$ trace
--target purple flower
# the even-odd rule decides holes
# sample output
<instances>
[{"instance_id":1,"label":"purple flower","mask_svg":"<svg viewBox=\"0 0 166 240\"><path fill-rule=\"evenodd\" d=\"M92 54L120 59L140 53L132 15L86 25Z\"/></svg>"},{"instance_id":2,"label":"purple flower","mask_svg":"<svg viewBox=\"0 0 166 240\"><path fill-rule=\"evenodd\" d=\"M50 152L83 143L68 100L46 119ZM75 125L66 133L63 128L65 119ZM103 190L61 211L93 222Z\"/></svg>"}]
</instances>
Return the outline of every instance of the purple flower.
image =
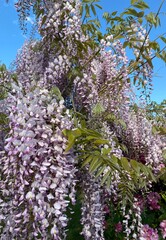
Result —
<instances>
[{"instance_id":1,"label":"purple flower","mask_svg":"<svg viewBox=\"0 0 166 240\"><path fill-rule=\"evenodd\" d=\"M142 240L158 240L159 238L157 231L157 229L154 229L152 228L148 225L143 225L142 230L141 228L141 233L139 239Z\"/></svg>"},{"instance_id":2,"label":"purple flower","mask_svg":"<svg viewBox=\"0 0 166 240\"><path fill-rule=\"evenodd\" d=\"M105 213L108 214L110 213L110 210L108 205L105 205L103 210L104 210Z\"/></svg>"},{"instance_id":3,"label":"purple flower","mask_svg":"<svg viewBox=\"0 0 166 240\"><path fill-rule=\"evenodd\" d=\"M157 192L150 192L147 197L147 202L148 204L150 209L152 210L156 210L160 209L160 207L159 203L158 203L161 197L160 196Z\"/></svg>"},{"instance_id":4,"label":"purple flower","mask_svg":"<svg viewBox=\"0 0 166 240\"><path fill-rule=\"evenodd\" d=\"M123 227L121 222L118 222L115 226L115 232L120 233L118 232L122 232Z\"/></svg>"},{"instance_id":5,"label":"purple flower","mask_svg":"<svg viewBox=\"0 0 166 240\"><path fill-rule=\"evenodd\" d=\"M140 208L141 212L144 210L145 204L145 200L142 195L138 194L135 196L137 200L135 204Z\"/></svg>"},{"instance_id":6,"label":"purple flower","mask_svg":"<svg viewBox=\"0 0 166 240\"><path fill-rule=\"evenodd\" d=\"M165 240L166 236L166 220L163 220L160 224L160 225L162 236Z\"/></svg>"}]
</instances>

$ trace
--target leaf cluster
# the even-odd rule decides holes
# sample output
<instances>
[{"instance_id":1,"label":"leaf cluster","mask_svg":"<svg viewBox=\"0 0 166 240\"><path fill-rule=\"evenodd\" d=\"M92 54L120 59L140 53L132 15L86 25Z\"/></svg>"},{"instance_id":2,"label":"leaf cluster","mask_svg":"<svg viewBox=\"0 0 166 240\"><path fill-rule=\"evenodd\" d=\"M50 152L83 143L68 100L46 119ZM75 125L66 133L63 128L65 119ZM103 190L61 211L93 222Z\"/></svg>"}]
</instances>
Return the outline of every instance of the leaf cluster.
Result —
<instances>
[{"instance_id":1,"label":"leaf cluster","mask_svg":"<svg viewBox=\"0 0 166 240\"><path fill-rule=\"evenodd\" d=\"M118 173L121 179L118 185L119 191L125 205L128 201L132 202L133 195L136 190L146 188L148 181L156 181L151 168L140 163L135 160L124 157L119 158L111 152L112 149L109 143L109 140L103 138L100 133L91 129L83 128L80 127L72 130L65 130L64 133L68 140L68 144L66 150L67 153L71 148L78 157L78 161L82 168L86 166L88 167L90 173L101 179L101 185L105 185L109 187L116 171Z\"/></svg>"}]
</instances>

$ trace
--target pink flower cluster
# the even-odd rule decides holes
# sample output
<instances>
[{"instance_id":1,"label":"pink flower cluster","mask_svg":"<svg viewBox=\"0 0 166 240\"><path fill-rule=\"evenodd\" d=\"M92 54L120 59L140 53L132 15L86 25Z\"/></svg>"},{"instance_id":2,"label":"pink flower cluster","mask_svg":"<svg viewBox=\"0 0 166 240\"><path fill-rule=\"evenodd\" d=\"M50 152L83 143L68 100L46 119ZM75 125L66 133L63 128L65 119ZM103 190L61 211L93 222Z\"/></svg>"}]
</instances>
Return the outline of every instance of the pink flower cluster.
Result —
<instances>
[{"instance_id":1,"label":"pink flower cluster","mask_svg":"<svg viewBox=\"0 0 166 240\"><path fill-rule=\"evenodd\" d=\"M152 210L156 210L160 209L159 200L161 199L160 195L156 192L150 192L147 196L147 203L150 209Z\"/></svg>"},{"instance_id":2,"label":"pink flower cluster","mask_svg":"<svg viewBox=\"0 0 166 240\"><path fill-rule=\"evenodd\" d=\"M6 156L4 160L1 164L4 164L2 170L4 178L1 185L4 198L9 197L8 213L6 216L7 223L4 234L11 236L11 238L26 239L38 238L40 236L44 239L50 238L59 239L65 236L65 230L67 223L66 209L70 201L75 202L75 174L76 170L74 164L75 160L72 154L65 154L67 140L62 133L63 129L69 129L72 123L64 106L64 100L57 101L55 96L51 94L47 89L42 89L37 88L33 91L23 94L22 91L15 86L13 93L8 99L9 109L10 113L9 118L10 122L9 125L10 129L9 136L6 140Z\"/></svg>"},{"instance_id":3,"label":"pink flower cluster","mask_svg":"<svg viewBox=\"0 0 166 240\"><path fill-rule=\"evenodd\" d=\"M163 238L166 239L166 220L164 220L160 223L160 227L162 235Z\"/></svg>"},{"instance_id":4,"label":"pink flower cluster","mask_svg":"<svg viewBox=\"0 0 166 240\"><path fill-rule=\"evenodd\" d=\"M123 226L121 222L118 222L115 226L115 232L118 232L116 233L122 232L123 228Z\"/></svg>"},{"instance_id":5,"label":"pink flower cluster","mask_svg":"<svg viewBox=\"0 0 166 240\"><path fill-rule=\"evenodd\" d=\"M139 235L139 240L159 240L159 238L158 234L157 229L154 229L149 226L149 225L143 225L143 226L141 230L140 237Z\"/></svg>"}]
</instances>

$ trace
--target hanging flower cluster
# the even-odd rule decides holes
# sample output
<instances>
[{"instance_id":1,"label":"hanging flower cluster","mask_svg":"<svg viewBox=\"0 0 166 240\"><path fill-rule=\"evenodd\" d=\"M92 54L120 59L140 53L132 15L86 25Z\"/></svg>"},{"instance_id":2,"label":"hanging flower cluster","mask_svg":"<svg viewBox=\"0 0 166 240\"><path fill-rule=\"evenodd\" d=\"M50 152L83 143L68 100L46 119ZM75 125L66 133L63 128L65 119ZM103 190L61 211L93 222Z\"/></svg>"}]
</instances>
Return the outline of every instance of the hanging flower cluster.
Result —
<instances>
[{"instance_id":1,"label":"hanging flower cluster","mask_svg":"<svg viewBox=\"0 0 166 240\"><path fill-rule=\"evenodd\" d=\"M60 2L56 2L48 1L49 0L45 1L47 18L45 14L40 20L39 29L39 30L44 37L45 39L47 36L47 34L53 38L60 34L60 38L61 36L64 40L64 36L66 37L71 34L77 37L80 35L81 25L80 12L80 8L81 4L79 0L78 1L70 0L65 0ZM44 25L43 23L44 20Z\"/></svg>"},{"instance_id":2,"label":"hanging flower cluster","mask_svg":"<svg viewBox=\"0 0 166 240\"><path fill-rule=\"evenodd\" d=\"M152 50L149 44L150 43L148 31L139 23L137 22L133 22L130 26L128 30L129 35L127 35L127 41L129 42L133 40L134 39L135 40L133 44L133 53L135 56L137 61L137 65L136 69L133 74L134 74L134 81L137 82L137 88L140 89L140 85L141 85L145 88L141 90L141 99L143 99L143 94L144 96L146 92L146 95L150 94L153 89L152 78L153 70L152 72L152 67L149 63L148 61L152 56ZM143 50L146 46L147 52L145 53L147 57L145 60L142 56Z\"/></svg>"},{"instance_id":3,"label":"hanging flower cluster","mask_svg":"<svg viewBox=\"0 0 166 240\"><path fill-rule=\"evenodd\" d=\"M98 103L102 104L106 110L116 113L121 108L123 102L123 106L128 103L129 96L129 92L130 85L127 81L128 75L128 71L127 66L128 60L126 55L125 50L122 45L119 41L112 42L113 36L107 36L106 40L101 41L101 45L100 56L90 62L86 73L85 71L82 80L78 77L74 80L75 88L75 97L77 102L79 98L79 104L83 106L92 111L93 107ZM115 50L106 50L107 45L111 47Z\"/></svg>"},{"instance_id":4,"label":"hanging flower cluster","mask_svg":"<svg viewBox=\"0 0 166 240\"><path fill-rule=\"evenodd\" d=\"M48 86L48 87L57 86L61 91L61 92L66 88L66 84L70 84L68 82L67 75L71 67L71 63L67 56L65 55L58 55L57 58L53 58L51 62L50 60L48 67L46 69L44 77L44 84Z\"/></svg>"},{"instance_id":5,"label":"hanging flower cluster","mask_svg":"<svg viewBox=\"0 0 166 240\"><path fill-rule=\"evenodd\" d=\"M32 41L30 42L25 42L23 46L19 51L17 55L15 63L17 76L18 77L17 81L21 83L23 88L27 91L31 91L31 89L40 84L41 84L41 80L43 77L44 72L47 65L46 59L48 61L42 49L40 50L42 51L37 51L37 50L40 46L38 42Z\"/></svg>"},{"instance_id":6,"label":"hanging flower cluster","mask_svg":"<svg viewBox=\"0 0 166 240\"><path fill-rule=\"evenodd\" d=\"M128 146L128 157L131 159L135 159L140 162L147 165L149 164L153 166L154 172L157 171L159 163L163 163L163 160L162 151L165 147L165 144L161 136L152 133L152 123L147 120L146 117L145 112L143 112L140 108L137 113L131 110L126 112L122 113L122 117L124 120L126 124L126 130L119 131L119 137L124 140L125 145Z\"/></svg>"},{"instance_id":7,"label":"hanging flower cluster","mask_svg":"<svg viewBox=\"0 0 166 240\"><path fill-rule=\"evenodd\" d=\"M9 97L8 102L10 102L9 109L10 129L9 136L6 140L6 144L5 148L7 155L4 160L2 172L5 179L1 190L11 199L9 211L10 216L5 229L5 233L13 238L26 239L38 238L47 239L52 236L53 239L60 239L66 234L64 229L67 225L67 218L65 213L70 200L75 203L75 174L74 159L72 154L65 154L66 140L62 133L63 129L69 129L71 126L71 121L65 109L63 100L57 102L56 96L52 96L47 89L41 89L37 88L23 96L21 90L13 87L13 94Z\"/></svg>"},{"instance_id":8,"label":"hanging flower cluster","mask_svg":"<svg viewBox=\"0 0 166 240\"><path fill-rule=\"evenodd\" d=\"M104 240L104 218L105 220L104 213L103 196L104 192L100 185L100 183L94 179L93 178L90 174L87 173L83 175L82 187L84 196L82 208L82 215L81 222L83 226L83 230L82 233L85 239L86 240Z\"/></svg>"}]
</instances>

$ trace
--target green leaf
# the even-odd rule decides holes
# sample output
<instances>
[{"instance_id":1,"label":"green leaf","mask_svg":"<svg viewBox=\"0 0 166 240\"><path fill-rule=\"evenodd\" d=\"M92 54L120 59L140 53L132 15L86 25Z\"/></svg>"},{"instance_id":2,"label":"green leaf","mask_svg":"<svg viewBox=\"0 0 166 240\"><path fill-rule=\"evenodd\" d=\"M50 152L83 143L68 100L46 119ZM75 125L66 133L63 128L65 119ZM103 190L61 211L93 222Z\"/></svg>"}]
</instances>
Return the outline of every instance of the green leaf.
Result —
<instances>
[{"instance_id":1,"label":"green leaf","mask_svg":"<svg viewBox=\"0 0 166 240\"><path fill-rule=\"evenodd\" d=\"M82 133L84 133L90 136L97 137L99 138L103 136L98 132L94 130L85 128L81 128Z\"/></svg>"},{"instance_id":2,"label":"green leaf","mask_svg":"<svg viewBox=\"0 0 166 240\"><path fill-rule=\"evenodd\" d=\"M145 56L145 58L150 67L153 69L153 64L151 58L147 56Z\"/></svg>"},{"instance_id":3,"label":"green leaf","mask_svg":"<svg viewBox=\"0 0 166 240\"><path fill-rule=\"evenodd\" d=\"M98 5L100 4L96 4L94 5L100 9L102 9L102 6Z\"/></svg>"},{"instance_id":4,"label":"green leaf","mask_svg":"<svg viewBox=\"0 0 166 240\"><path fill-rule=\"evenodd\" d=\"M102 155L107 155L111 152L112 148L102 148Z\"/></svg>"},{"instance_id":5,"label":"green leaf","mask_svg":"<svg viewBox=\"0 0 166 240\"><path fill-rule=\"evenodd\" d=\"M102 104L100 103L98 103L93 107L92 112L94 115L99 115L105 111L105 110Z\"/></svg>"},{"instance_id":6,"label":"green leaf","mask_svg":"<svg viewBox=\"0 0 166 240\"><path fill-rule=\"evenodd\" d=\"M96 11L94 5L91 5L91 9L94 15L96 16Z\"/></svg>"},{"instance_id":7,"label":"green leaf","mask_svg":"<svg viewBox=\"0 0 166 240\"><path fill-rule=\"evenodd\" d=\"M160 48L160 47L158 43L154 41L149 43L149 48L151 48L155 50L158 50L159 52Z\"/></svg>"},{"instance_id":8,"label":"green leaf","mask_svg":"<svg viewBox=\"0 0 166 240\"><path fill-rule=\"evenodd\" d=\"M128 153L128 147L127 149L126 145L122 144L119 144L120 147L123 152Z\"/></svg>"},{"instance_id":9,"label":"green leaf","mask_svg":"<svg viewBox=\"0 0 166 240\"><path fill-rule=\"evenodd\" d=\"M56 96L58 100L62 100L63 98L60 91L58 87L52 87L50 92L53 97L55 95Z\"/></svg>"},{"instance_id":10,"label":"green leaf","mask_svg":"<svg viewBox=\"0 0 166 240\"><path fill-rule=\"evenodd\" d=\"M106 120L111 122L116 120L116 116L113 114L108 114L108 116L107 114L105 118Z\"/></svg>"},{"instance_id":11,"label":"green leaf","mask_svg":"<svg viewBox=\"0 0 166 240\"><path fill-rule=\"evenodd\" d=\"M157 26L157 19L155 14L151 12L152 13L147 14L145 17L147 21L151 24L155 26Z\"/></svg>"},{"instance_id":12,"label":"green leaf","mask_svg":"<svg viewBox=\"0 0 166 240\"><path fill-rule=\"evenodd\" d=\"M88 141L99 139L95 136L88 136L84 139Z\"/></svg>"},{"instance_id":13,"label":"green leaf","mask_svg":"<svg viewBox=\"0 0 166 240\"><path fill-rule=\"evenodd\" d=\"M67 137L68 141L67 147L66 147L65 151L66 153L72 148L75 143L76 138L81 135L80 131L79 129L71 130L65 129L64 131L63 129L63 134Z\"/></svg>"},{"instance_id":14,"label":"green leaf","mask_svg":"<svg viewBox=\"0 0 166 240\"><path fill-rule=\"evenodd\" d=\"M131 15L136 17L140 17L144 16L144 12L138 12L134 9L132 8L128 8L130 9L126 9L128 10L124 12L124 14Z\"/></svg>"},{"instance_id":15,"label":"green leaf","mask_svg":"<svg viewBox=\"0 0 166 240\"><path fill-rule=\"evenodd\" d=\"M97 145L109 144L109 140L103 139L98 139L93 142L96 146Z\"/></svg>"},{"instance_id":16,"label":"green leaf","mask_svg":"<svg viewBox=\"0 0 166 240\"><path fill-rule=\"evenodd\" d=\"M160 55L161 59L165 62L166 62L166 51L164 49Z\"/></svg>"},{"instance_id":17,"label":"green leaf","mask_svg":"<svg viewBox=\"0 0 166 240\"><path fill-rule=\"evenodd\" d=\"M165 160L166 160L166 149L164 150L163 151L162 155Z\"/></svg>"},{"instance_id":18,"label":"green leaf","mask_svg":"<svg viewBox=\"0 0 166 240\"><path fill-rule=\"evenodd\" d=\"M143 1L137 1L136 5L135 3L134 6L135 7L143 10L148 9L149 9L149 8L148 4Z\"/></svg>"},{"instance_id":19,"label":"green leaf","mask_svg":"<svg viewBox=\"0 0 166 240\"><path fill-rule=\"evenodd\" d=\"M98 170L96 175L95 173L95 175L96 179L97 178L102 174L103 174L103 173L105 170L106 169L106 165L101 166Z\"/></svg>"},{"instance_id":20,"label":"green leaf","mask_svg":"<svg viewBox=\"0 0 166 240\"><path fill-rule=\"evenodd\" d=\"M93 158L93 155L90 155L83 161L82 166L82 167L87 166L85 165L89 164L89 161L90 163Z\"/></svg>"},{"instance_id":21,"label":"green leaf","mask_svg":"<svg viewBox=\"0 0 166 240\"><path fill-rule=\"evenodd\" d=\"M161 195L165 202L166 202L166 192L162 193L161 194Z\"/></svg>"},{"instance_id":22,"label":"green leaf","mask_svg":"<svg viewBox=\"0 0 166 240\"><path fill-rule=\"evenodd\" d=\"M139 1L140 0L130 0L130 4L132 5Z\"/></svg>"},{"instance_id":23,"label":"green leaf","mask_svg":"<svg viewBox=\"0 0 166 240\"><path fill-rule=\"evenodd\" d=\"M111 170L107 170L107 174L106 172L102 179L101 184L102 186L111 175Z\"/></svg>"},{"instance_id":24,"label":"green leaf","mask_svg":"<svg viewBox=\"0 0 166 240\"><path fill-rule=\"evenodd\" d=\"M65 153L66 153L72 148L75 143L75 137L73 135L69 135L68 139L68 143L66 149L65 148Z\"/></svg>"},{"instance_id":25,"label":"green leaf","mask_svg":"<svg viewBox=\"0 0 166 240\"><path fill-rule=\"evenodd\" d=\"M90 16L90 12L89 7L86 3L85 7L86 15L87 18L91 17Z\"/></svg>"},{"instance_id":26,"label":"green leaf","mask_svg":"<svg viewBox=\"0 0 166 240\"><path fill-rule=\"evenodd\" d=\"M133 169L138 173L140 173L140 167L139 163L135 160L131 160L130 163Z\"/></svg>"},{"instance_id":27,"label":"green leaf","mask_svg":"<svg viewBox=\"0 0 166 240\"><path fill-rule=\"evenodd\" d=\"M127 42L126 40L123 44L123 48L126 48L129 44L128 40Z\"/></svg>"},{"instance_id":28,"label":"green leaf","mask_svg":"<svg viewBox=\"0 0 166 240\"><path fill-rule=\"evenodd\" d=\"M43 16L41 25L44 25L47 19L47 18L46 14L45 16Z\"/></svg>"},{"instance_id":29,"label":"green leaf","mask_svg":"<svg viewBox=\"0 0 166 240\"><path fill-rule=\"evenodd\" d=\"M161 127L159 128L160 134L161 135L166 135L166 128L165 127Z\"/></svg>"},{"instance_id":30,"label":"green leaf","mask_svg":"<svg viewBox=\"0 0 166 240\"><path fill-rule=\"evenodd\" d=\"M102 163L99 158L99 156L95 156L92 160L89 167L89 172L91 173L97 170L98 168L99 167L100 167Z\"/></svg>"},{"instance_id":31,"label":"green leaf","mask_svg":"<svg viewBox=\"0 0 166 240\"><path fill-rule=\"evenodd\" d=\"M8 122L8 116L5 114L1 112L0 113L0 125L6 125Z\"/></svg>"},{"instance_id":32,"label":"green leaf","mask_svg":"<svg viewBox=\"0 0 166 240\"><path fill-rule=\"evenodd\" d=\"M119 164L118 163L118 158L114 155L112 155L111 158L111 162L115 165Z\"/></svg>"},{"instance_id":33,"label":"green leaf","mask_svg":"<svg viewBox=\"0 0 166 240\"><path fill-rule=\"evenodd\" d=\"M91 3L91 0L82 0L83 3Z\"/></svg>"},{"instance_id":34,"label":"green leaf","mask_svg":"<svg viewBox=\"0 0 166 240\"><path fill-rule=\"evenodd\" d=\"M72 130L72 134L76 137L82 136L80 135L82 134L81 129L77 128L77 129Z\"/></svg>"},{"instance_id":35,"label":"green leaf","mask_svg":"<svg viewBox=\"0 0 166 240\"><path fill-rule=\"evenodd\" d=\"M150 168L149 167L144 165L140 163L141 170L145 173L146 176L151 178L152 181L156 182L156 179L153 174Z\"/></svg>"},{"instance_id":36,"label":"green leaf","mask_svg":"<svg viewBox=\"0 0 166 240\"><path fill-rule=\"evenodd\" d=\"M113 16L115 16L117 13L117 11L115 11L110 14Z\"/></svg>"},{"instance_id":37,"label":"green leaf","mask_svg":"<svg viewBox=\"0 0 166 240\"><path fill-rule=\"evenodd\" d=\"M121 119L119 119L118 122L125 130L127 128L126 123Z\"/></svg>"},{"instance_id":38,"label":"green leaf","mask_svg":"<svg viewBox=\"0 0 166 240\"><path fill-rule=\"evenodd\" d=\"M121 157L120 162L122 166L124 169L125 170L128 172L130 172L131 168L130 167L129 160L128 162L127 158L123 157Z\"/></svg>"},{"instance_id":39,"label":"green leaf","mask_svg":"<svg viewBox=\"0 0 166 240\"><path fill-rule=\"evenodd\" d=\"M165 44L166 42L166 38L162 36L160 38Z\"/></svg>"}]
</instances>

